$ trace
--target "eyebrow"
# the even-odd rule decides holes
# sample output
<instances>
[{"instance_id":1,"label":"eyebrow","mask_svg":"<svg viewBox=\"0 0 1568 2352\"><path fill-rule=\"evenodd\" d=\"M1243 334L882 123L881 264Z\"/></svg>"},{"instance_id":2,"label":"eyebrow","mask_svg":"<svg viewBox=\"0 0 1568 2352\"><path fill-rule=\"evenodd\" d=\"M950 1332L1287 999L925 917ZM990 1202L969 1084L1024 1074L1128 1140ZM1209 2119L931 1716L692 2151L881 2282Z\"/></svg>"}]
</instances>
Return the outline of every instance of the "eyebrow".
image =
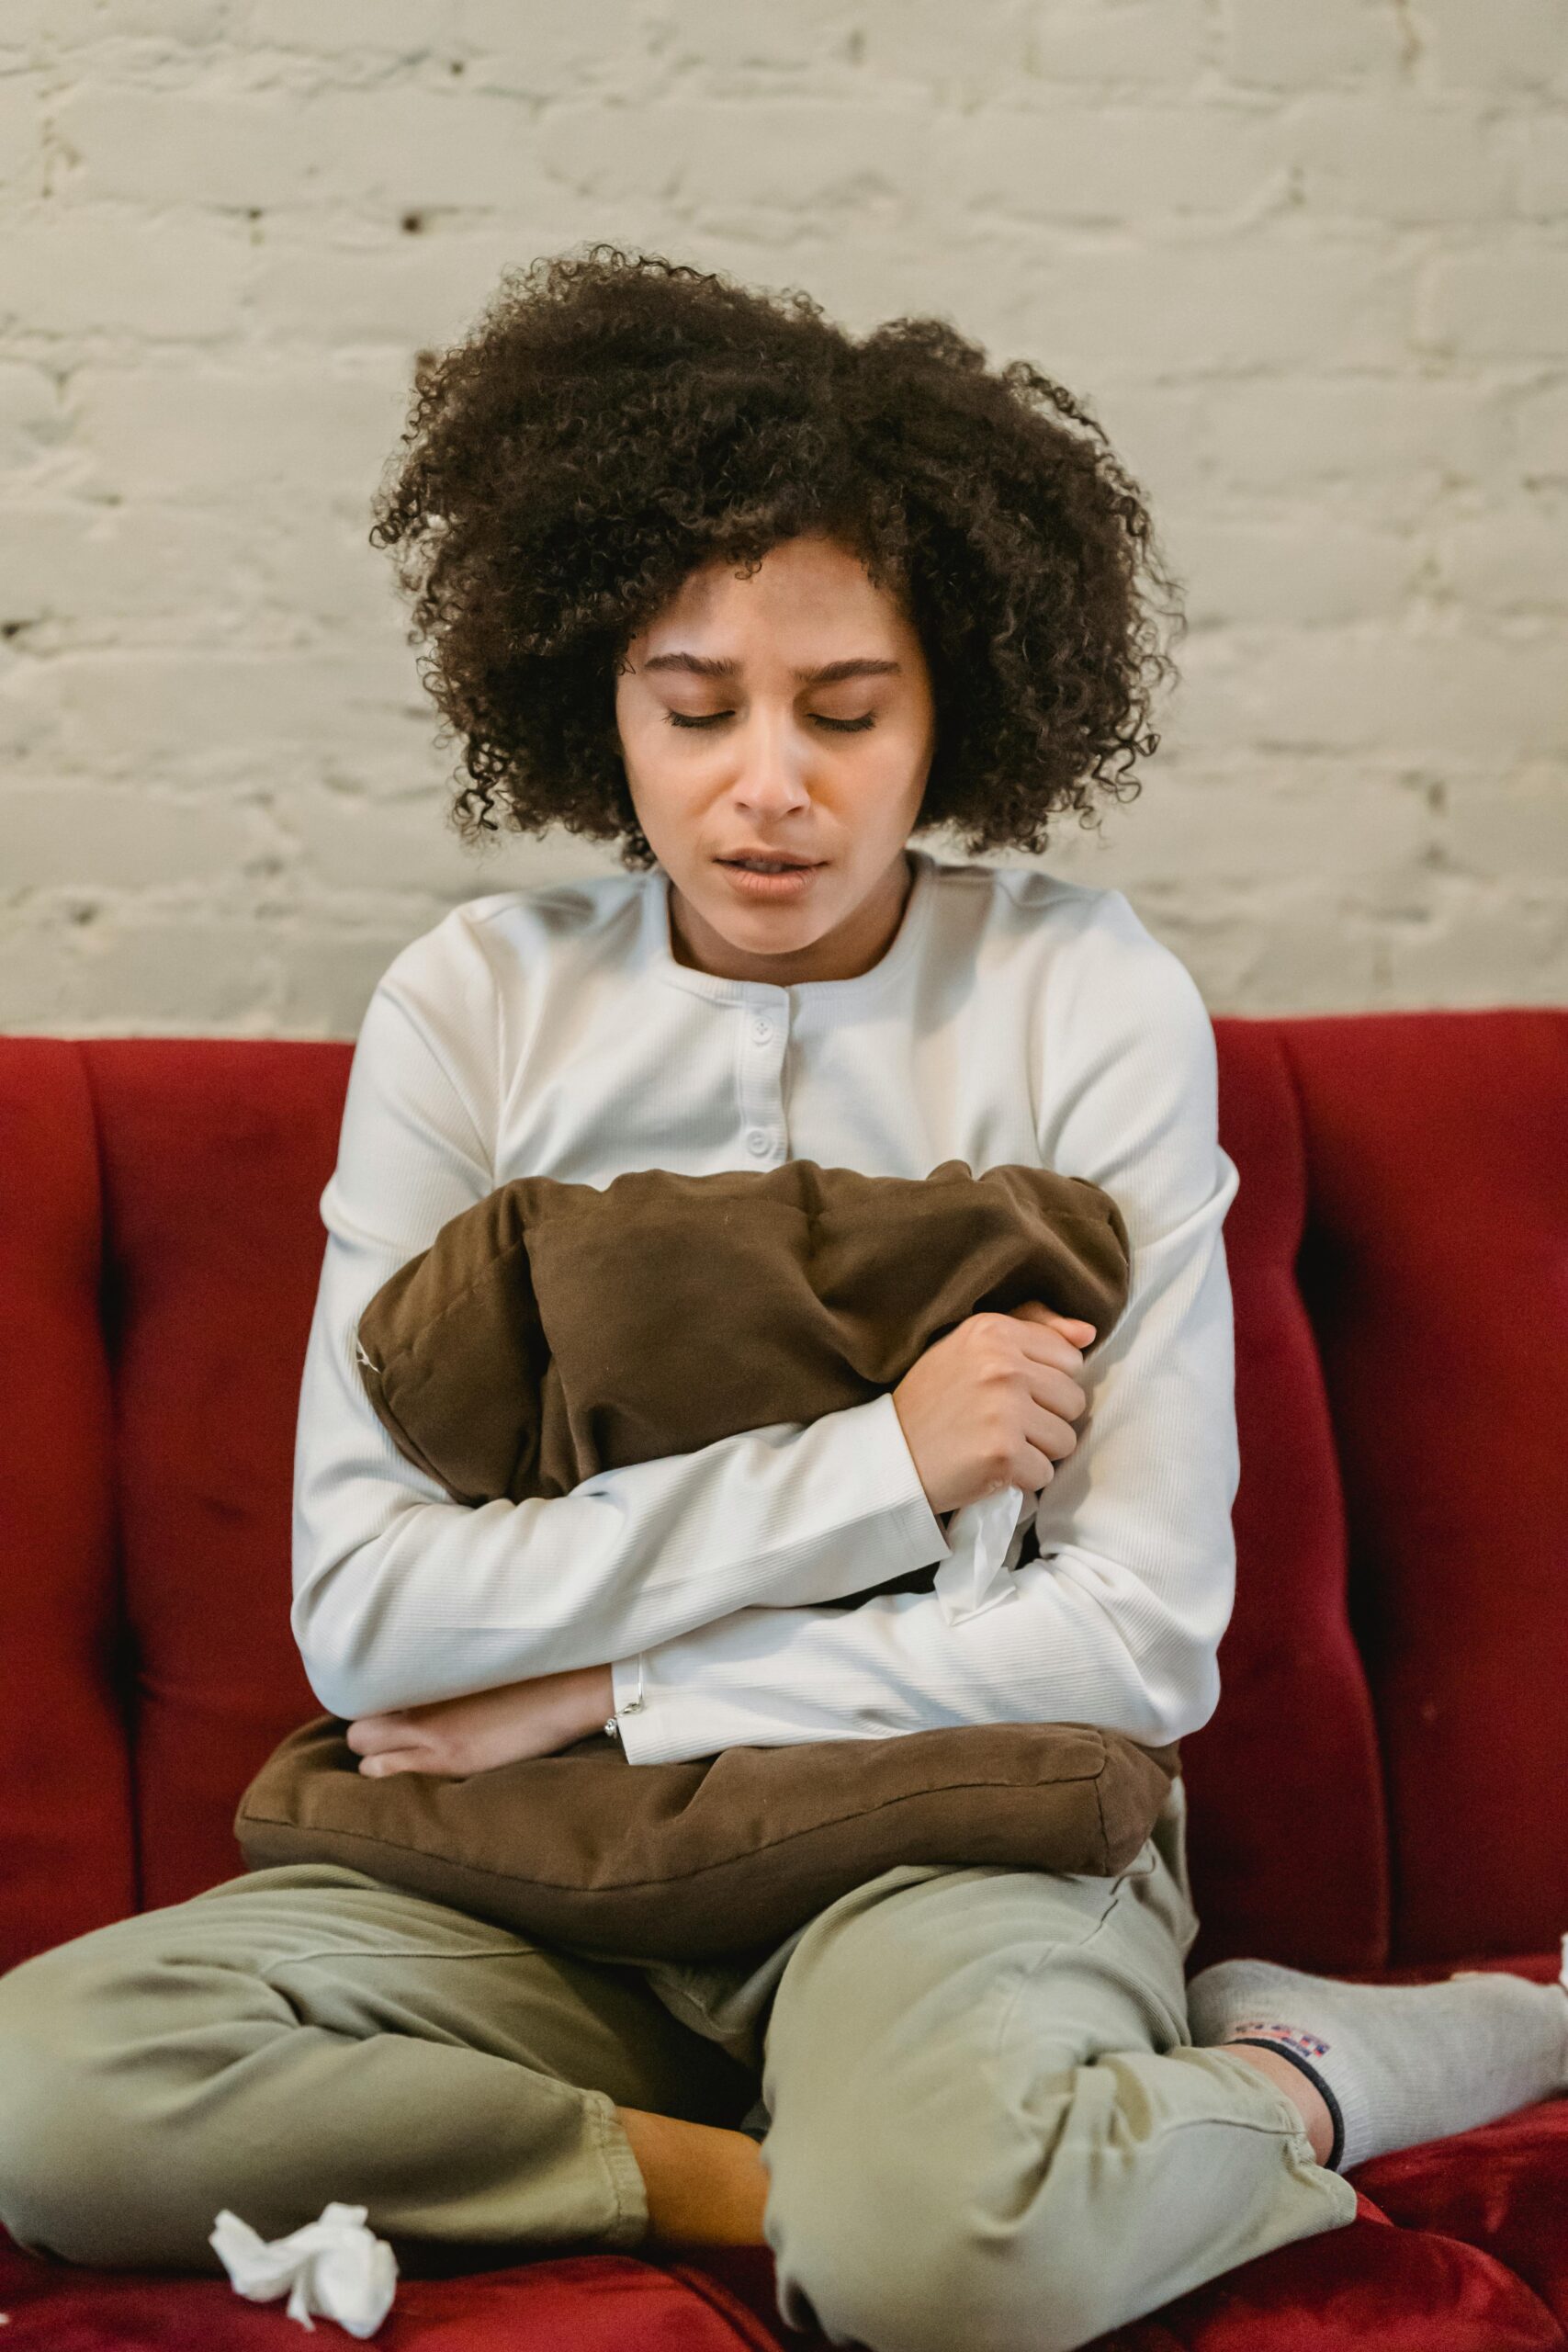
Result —
<instances>
[{"instance_id":1,"label":"eyebrow","mask_svg":"<svg viewBox=\"0 0 1568 2352\"><path fill-rule=\"evenodd\" d=\"M807 670L795 669L792 673L798 684L823 685L859 676L900 673L901 664L889 659L849 658ZM704 657L682 650L656 656L641 664L644 671L682 670L703 677L726 680L738 676L741 664L733 658Z\"/></svg>"}]
</instances>

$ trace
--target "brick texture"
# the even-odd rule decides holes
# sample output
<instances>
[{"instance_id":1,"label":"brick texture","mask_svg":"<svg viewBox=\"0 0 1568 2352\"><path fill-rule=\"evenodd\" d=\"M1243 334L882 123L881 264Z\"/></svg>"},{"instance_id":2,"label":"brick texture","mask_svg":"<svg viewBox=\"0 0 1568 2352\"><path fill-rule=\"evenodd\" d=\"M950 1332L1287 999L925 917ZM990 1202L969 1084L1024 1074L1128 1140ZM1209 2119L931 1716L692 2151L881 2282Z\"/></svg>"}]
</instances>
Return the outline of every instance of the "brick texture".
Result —
<instances>
[{"instance_id":1,"label":"brick texture","mask_svg":"<svg viewBox=\"0 0 1568 2352\"><path fill-rule=\"evenodd\" d=\"M456 757L420 684L387 560L367 546L368 501L400 433L414 352L465 332L507 267L598 237L671 254L764 286L803 285L854 328L908 311L943 312L1001 357L1025 355L1087 397L1146 491L1190 600L1182 679L1136 799L1106 805L1099 832L1065 822L1043 864L1125 890L1222 1012L1562 1001L1568 963L1568 0L847 0L528 7L491 0L9 0L0 33L0 1029L349 1036L397 947L465 896L613 868L610 852L563 834L467 853L446 822Z\"/></svg>"}]
</instances>

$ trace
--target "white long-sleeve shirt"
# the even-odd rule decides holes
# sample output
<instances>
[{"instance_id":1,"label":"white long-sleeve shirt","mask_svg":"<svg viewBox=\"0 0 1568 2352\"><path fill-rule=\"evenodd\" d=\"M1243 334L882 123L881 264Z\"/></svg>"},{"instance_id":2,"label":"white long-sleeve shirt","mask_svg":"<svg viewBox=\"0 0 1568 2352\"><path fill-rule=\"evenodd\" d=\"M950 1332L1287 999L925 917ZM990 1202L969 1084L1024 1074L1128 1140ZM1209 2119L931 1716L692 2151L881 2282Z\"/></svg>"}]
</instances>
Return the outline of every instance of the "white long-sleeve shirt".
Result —
<instances>
[{"instance_id":1,"label":"white long-sleeve shirt","mask_svg":"<svg viewBox=\"0 0 1568 2352\"><path fill-rule=\"evenodd\" d=\"M1160 1743L1199 1729L1218 1703L1217 1648L1234 1601L1233 1503L1238 1480L1232 1305L1222 1229L1239 1176L1217 1138L1216 1052L1207 1008L1182 961L1148 932L1123 895L1030 868L946 863L910 844L914 880L897 936L862 976L785 986L711 976L675 960L662 867L486 895L460 905L399 953L376 988L355 1044L334 1171L320 1200L327 1238L298 1409L291 1625L317 1700L342 1718L424 1703L573 1667L607 1664L631 1762L702 1758L728 1746L884 1736L942 1724L1083 1721ZM853 1597L952 1555L887 1394L805 1424L782 1420L684 1453L592 1475L564 1498L461 1506L400 1453L370 1406L356 1364L356 1322L372 1295L452 1217L511 1179L535 1173L602 1187L624 1170L769 1169L790 1158L914 1179L943 1161L1043 1166L1102 1185L1123 1213L1132 1253L1126 1308L1085 1363L1077 1448L1029 1507L1040 1555L1010 1569L1005 1600L956 1620L932 1590Z\"/></svg>"}]
</instances>

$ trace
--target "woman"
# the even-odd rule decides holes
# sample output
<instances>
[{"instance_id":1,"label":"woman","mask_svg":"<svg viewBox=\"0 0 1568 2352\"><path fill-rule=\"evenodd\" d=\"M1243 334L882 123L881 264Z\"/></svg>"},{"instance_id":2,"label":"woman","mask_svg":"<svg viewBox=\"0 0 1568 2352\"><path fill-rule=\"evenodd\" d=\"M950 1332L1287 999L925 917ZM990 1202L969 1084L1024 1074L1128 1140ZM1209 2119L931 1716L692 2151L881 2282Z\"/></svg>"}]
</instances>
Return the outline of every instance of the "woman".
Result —
<instances>
[{"instance_id":1,"label":"woman","mask_svg":"<svg viewBox=\"0 0 1568 2352\"><path fill-rule=\"evenodd\" d=\"M558 824L623 844L622 874L473 899L401 951L373 994L352 1068L299 1418L293 1629L320 1702L346 1719L365 1772L477 1770L615 1725L632 1763L984 1720L1089 1720L1160 1743L1209 1720L1233 1589L1234 1348L1222 1227L1238 1176L1217 1140L1213 1035L1193 979L1116 891L931 855L910 836L949 823L973 851L1042 848L1048 818L1118 790L1142 752L1174 599L1136 490L1068 393L923 320L850 339L803 297L773 301L662 261L597 249L512 279L469 341L422 365L404 458L376 521L435 650L429 684L465 743L464 836ZM782 1945L719 1968L611 1962L539 1945L335 1866L263 1870L30 1960L0 1984L0 2217L21 2243L81 2262L216 2267L207 2236L220 2205L275 2236L351 2198L399 2248L767 2242L784 2319L874 2347L1074 2346L1252 2256L1352 2219L1351 2163L1521 2106L1568 2084L1568 2000L1504 1974L1411 1990L1349 1986L1258 1962L1183 1973L1194 1936L1180 1781L1134 1866L1111 1879L976 1868L897 1868L829 1905ZM1103 1185L1127 1220L1133 1287L1106 1342L1043 1303L962 1323L873 1403L592 1476L564 1498L461 1508L395 1452L356 1377L355 1329L366 1302L448 1218L525 1171L604 1184L623 1170L770 1168L791 1157L916 1178L943 1159L1050 1166ZM948 1555L943 1515L1007 1482L1038 1498L1004 1594L950 1624L923 1589L855 1597Z\"/></svg>"}]
</instances>

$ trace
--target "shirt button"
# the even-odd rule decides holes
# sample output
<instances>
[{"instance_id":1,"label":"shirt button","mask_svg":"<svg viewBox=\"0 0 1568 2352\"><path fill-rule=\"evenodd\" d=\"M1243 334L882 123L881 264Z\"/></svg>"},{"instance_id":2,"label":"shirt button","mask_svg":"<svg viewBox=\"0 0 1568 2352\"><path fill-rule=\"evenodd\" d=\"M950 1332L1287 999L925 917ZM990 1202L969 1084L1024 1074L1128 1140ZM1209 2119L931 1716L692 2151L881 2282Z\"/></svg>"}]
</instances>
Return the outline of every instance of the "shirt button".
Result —
<instances>
[{"instance_id":1,"label":"shirt button","mask_svg":"<svg viewBox=\"0 0 1568 2352\"><path fill-rule=\"evenodd\" d=\"M764 1018L757 1018L753 1023L753 1035L758 1042L764 1043L771 1039L773 1033L771 1023Z\"/></svg>"},{"instance_id":2,"label":"shirt button","mask_svg":"<svg viewBox=\"0 0 1568 2352\"><path fill-rule=\"evenodd\" d=\"M768 1150L768 1141L765 1134L761 1129L754 1129L749 1132L747 1139L749 1148L754 1156L762 1156Z\"/></svg>"}]
</instances>

